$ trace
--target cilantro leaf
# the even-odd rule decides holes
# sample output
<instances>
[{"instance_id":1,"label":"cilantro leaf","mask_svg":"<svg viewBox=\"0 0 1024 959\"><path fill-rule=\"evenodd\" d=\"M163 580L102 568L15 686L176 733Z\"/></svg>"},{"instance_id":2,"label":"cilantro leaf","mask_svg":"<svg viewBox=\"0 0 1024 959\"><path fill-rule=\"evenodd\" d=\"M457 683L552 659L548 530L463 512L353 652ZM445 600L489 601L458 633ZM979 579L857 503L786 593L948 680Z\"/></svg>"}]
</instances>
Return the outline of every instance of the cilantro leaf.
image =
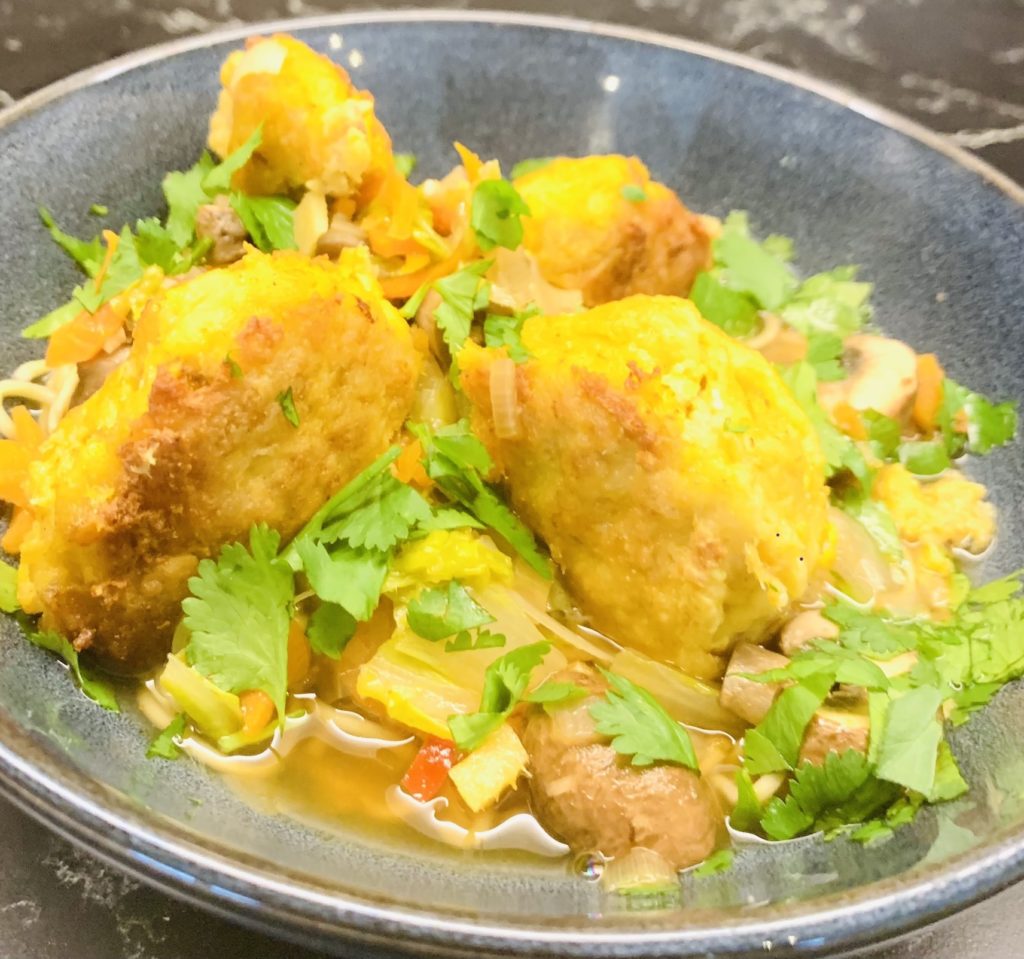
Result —
<instances>
[{"instance_id":1,"label":"cilantro leaf","mask_svg":"<svg viewBox=\"0 0 1024 959\"><path fill-rule=\"evenodd\" d=\"M542 705L546 710L553 705L563 705L586 697L589 693L586 689L573 682L563 682L548 680L523 697L525 702Z\"/></svg>"},{"instance_id":2,"label":"cilantro leaf","mask_svg":"<svg viewBox=\"0 0 1024 959\"><path fill-rule=\"evenodd\" d=\"M434 312L434 319L451 354L455 356L468 338L476 311L486 308L489 302L489 283L482 278L494 261L486 260L472 263L434 283L433 287L443 301Z\"/></svg>"},{"instance_id":3,"label":"cilantro leaf","mask_svg":"<svg viewBox=\"0 0 1024 959\"><path fill-rule=\"evenodd\" d=\"M781 318L789 325L808 336L816 332L834 334L843 338L859 330L872 317L868 300L872 291L872 284L855 281L857 270L854 266L842 266L830 271L812 276L803 281L780 312Z\"/></svg>"},{"instance_id":4,"label":"cilantro leaf","mask_svg":"<svg viewBox=\"0 0 1024 959\"><path fill-rule=\"evenodd\" d=\"M416 155L412 153L397 153L393 158L396 171L403 177L408 179L418 164L418 159Z\"/></svg>"},{"instance_id":5,"label":"cilantro leaf","mask_svg":"<svg viewBox=\"0 0 1024 959\"><path fill-rule=\"evenodd\" d=\"M636 184L626 184L620 191L623 198L632 203L638 203L646 201L647 195L643 188Z\"/></svg>"},{"instance_id":6,"label":"cilantro leaf","mask_svg":"<svg viewBox=\"0 0 1024 959\"><path fill-rule=\"evenodd\" d=\"M944 443L940 440L921 440L919 441L907 441L901 444L898 451L898 456L901 463L912 473L919 476L933 476L941 473L950 467L951 463L948 451Z\"/></svg>"},{"instance_id":7,"label":"cilantro leaf","mask_svg":"<svg viewBox=\"0 0 1024 959\"><path fill-rule=\"evenodd\" d=\"M183 272L192 266L191 257L182 256L179 246L168 229L161 225L156 217L136 221L135 236L136 251L142 263L158 265L168 276Z\"/></svg>"},{"instance_id":8,"label":"cilantro leaf","mask_svg":"<svg viewBox=\"0 0 1024 959\"><path fill-rule=\"evenodd\" d=\"M549 561L540 550L531 532L508 507L494 490L482 480L480 473L489 471L492 464L485 447L470 431L466 420L433 432L424 424L410 424L409 428L422 443L424 451L423 464L429 476L449 499L463 506L483 523L504 538L531 567L546 579L550 579L552 574Z\"/></svg>"},{"instance_id":9,"label":"cilantro leaf","mask_svg":"<svg viewBox=\"0 0 1024 959\"><path fill-rule=\"evenodd\" d=\"M818 382L838 381L843 379L846 375L842 366L843 344L842 338L833 333L813 331L807 335L807 350L805 359L814 369Z\"/></svg>"},{"instance_id":10,"label":"cilantro leaf","mask_svg":"<svg viewBox=\"0 0 1024 959\"><path fill-rule=\"evenodd\" d=\"M672 718L650 693L622 676L602 670L604 676L611 686L602 700L590 706L589 712L599 733L613 738L611 744L618 753L630 757L633 766L647 766L659 762L673 763L692 769L699 767L687 730Z\"/></svg>"},{"instance_id":11,"label":"cilantro leaf","mask_svg":"<svg viewBox=\"0 0 1024 959\"><path fill-rule=\"evenodd\" d=\"M944 698L940 690L927 686L921 686L910 690L892 701L888 709L877 760L877 774L879 778L904 786L926 795L931 793L934 785L939 745L942 739L942 725L937 714Z\"/></svg>"},{"instance_id":12,"label":"cilantro leaf","mask_svg":"<svg viewBox=\"0 0 1024 959\"><path fill-rule=\"evenodd\" d=\"M486 253L498 246L513 250L521 244L523 236L523 228L520 218L525 215L530 215L529 207L511 183L503 179L490 179L479 182L474 191L471 203L470 223L480 249Z\"/></svg>"},{"instance_id":13,"label":"cilantro leaf","mask_svg":"<svg viewBox=\"0 0 1024 959\"><path fill-rule=\"evenodd\" d=\"M0 610L6 613L14 613L21 608L17 597L17 588L18 572L17 568L4 563L0 563Z\"/></svg>"},{"instance_id":14,"label":"cilantro leaf","mask_svg":"<svg viewBox=\"0 0 1024 959\"><path fill-rule=\"evenodd\" d=\"M184 713L178 713L171 721L151 742L146 753L146 758L160 758L171 760L178 758L181 754L181 750L175 740L179 738L184 734L188 720Z\"/></svg>"},{"instance_id":15,"label":"cilantro leaf","mask_svg":"<svg viewBox=\"0 0 1024 959\"><path fill-rule=\"evenodd\" d=\"M762 813L762 805L754 789L749 770L742 767L736 772L735 782L737 789L737 801L729 817L729 822L732 827L743 832L754 832L759 826Z\"/></svg>"},{"instance_id":16,"label":"cilantro leaf","mask_svg":"<svg viewBox=\"0 0 1024 959\"><path fill-rule=\"evenodd\" d=\"M74 298L83 307L94 314L102 305L140 279L143 273L143 265L139 257L134 238L129 228L125 226L120 233L118 243L102 281L98 288L93 281L75 289Z\"/></svg>"},{"instance_id":17,"label":"cilantro leaf","mask_svg":"<svg viewBox=\"0 0 1024 959\"><path fill-rule=\"evenodd\" d=\"M312 614L306 629L307 638L313 651L337 660L355 632L357 623L354 617L340 605L323 601Z\"/></svg>"},{"instance_id":18,"label":"cilantro leaf","mask_svg":"<svg viewBox=\"0 0 1024 959\"><path fill-rule=\"evenodd\" d=\"M760 723L746 733L744 740L744 765L752 775L791 769L796 766L806 729L814 715L829 693L835 677L828 673L816 673L801 679L798 683L783 690Z\"/></svg>"},{"instance_id":19,"label":"cilantro leaf","mask_svg":"<svg viewBox=\"0 0 1024 959\"><path fill-rule=\"evenodd\" d=\"M519 161L511 168L509 176L513 181L532 172L549 165L556 157L538 157L536 158L529 158Z\"/></svg>"},{"instance_id":20,"label":"cilantro leaf","mask_svg":"<svg viewBox=\"0 0 1024 959\"><path fill-rule=\"evenodd\" d=\"M166 174L162 182L162 188L168 207L167 230L179 247L186 247L194 237L196 213L199 207L209 201L210 197L203 187L203 182L215 165L211 156L204 152L197 163L187 171L173 172Z\"/></svg>"},{"instance_id":21,"label":"cilantro leaf","mask_svg":"<svg viewBox=\"0 0 1024 959\"><path fill-rule=\"evenodd\" d=\"M251 690L261 690L269 696L277 709L278 721L284 721L287 678L287 646L294 587L292 571L284 560L278 557L279 534L263 524L251 528L249 551L240 542L223 546L216 561L207 558L199 564L198 573L189 580L190 596L183 601L184 621L192 636L186 650L188 662L220 688L236 694Z\"/></svg>"},{"instance_id":22,"label":"cilantro leaf","mask_svg":"<svg viewBox=\"0 0 1024 959\"><path fill-rule=\"evenodd\" d=\"M525 362L531 357L522 342L521 336L522 326L527 319L538 314L539 311L535 305L509 316L488 313L484 320L483 329L486 346L494 348L505 347L510 358L518 364Z\"/></svg>"},{"instance_id":23,"label":"cilantro leaf","mask_svg":"<svg viewBox=\"0 0 1024 959\"><path fill-rule=\"evenodd\" d=\"M201 186L205 193L210 196L223 192L229 191L234 174L245 165L262 142L262 124L259 124L247 140L221 162L205 173L201 181Z\"/></svg>"},{"instance_id":24,"label":"cilantro leaf","mask_svg":"<svg viewBox=\"0 0 1024 959\"><path fill-rule=\"evenodd\" d=\"M729 335L735 337L749 336L757 330L759 324L757 303L746 293L734 290L726 286L709 272L702 272L696 277L689 296L704 318L718 326Z\"/></svg>"},{"instance_id":25,"label":"cilantro leaf","mask_svg":"<svg viewBox=\"0 0 1024 959\"><path fill-rule=\"evenodd\" d=\"M326 543L345 539L353 546L386 551L408 538L416 526L429 523L432 511L430 505L418 491L400 482L385 471L365 491L360 502L351 504L347 512L332 518L325 524L321 537Z\"/></svg>"},{"instance_id":26,"label":"cilantro leaf","mask_svg":"<svg viewBox=\"0 0 1024 959\"><path fill-rule=\"evenodd\" d=\"M812 830L833 830L849 824L862 823L893 802L899 791L897 786L877 780L872 774L871 765L863 754L854 749L840 753L830 752L821 766L805 763L798 768L790 783L788 796L784 799L776 797L767 804L760 823L765 834L774 840L788 840Z\"/></svg>"},{"instance_id":27,"label":"cilantro leaf","mask_svg":"<svg viewBox=\"0 0 1024 959\"><path fill-rule=\"evenodd\" d=\"M936 762L934 783L930 792L926 797L928 801L933 803L949 801L958 798L968 791L968 785L964 779L947 740L943 739L939 745Z\"/></svg>"},{"instance_id":28,"label":"cilantro leaf","mask_svg":"<svg viewBox=\"0 0 1024 959\"><path fill-rule=\"evenodd\" d=\"M289 386L286 390L280 393L277 397L277 401L282 411L285 418L294 428L298 428L300 424L299 416L295 405L292 388Z\"/></svg>"},{"instance_id":29,"label":"cilantro leaf","mask_svg":"<svg viewBox=\"0 0 1024 959\"><path fill-rule=\"evenodd\" d=\"M938 422L948 454L955 458L965 451L983 456L995 448L1011 441L1016 434L1017 422L1016 404L1009 402L994 404L983 396L973 392L947 377L943 383L943 399L939 409ZM966 428L966 437L960 430L961 426Z\"/></svg>"},{"instance_id":30,"label":"cilantro leaf","mask_svg":"<svg viewBox=\"0 0 1024 959\"><path fill-rule=\"evenodd\" d=\"M862 413L861 417L867 429L869 442L874 453L880 459L891 462L897 458L901 439L901 426L898 421L874 410L867 410Z\"/></svg>"},{"instance_id":31,"label":"cilantro leaf","mask_svg":"<svg viewBox=\"0 0 1024 959\"><path fill-rule=\"evenodd\" d=\"M356 548L344 545L329 551L321 541L301 538L294 544L310 586L321 600L339 605L358 621L368 620L376 609L388 570L388 554L377 550Z\"/></svg>"},{"instance_id":32,"label":"cilantro leaf","mask_svg":"<svg viewBox=\"0 0 1024 959\"><path fill-rule=\"evenodd\" d=\"M485 672L479 712L473 714L453 715L447 720L453 740L460 749L467 752L475 749L496 729L500 726L523 697L534 669L539 666L551 649L549 642L538 642L520 647L505 654L490 664Z\"/></svg>"},{"instance_id":33,"label":"cilantro leaf","mask_svg":"<svg viewBox=\"0 0 1024 959\"><path fill-rule=\"evenodd\" d=\"M506 636L499 633L494 633L484 629L478 629L475 638L466 630L461 631L455 638L446 643L445 652L475 651L484 649L505 647L507 640Z\"/></svg>"},{"instance_id":34,"label":"cilantro leaf","mask_svg":"<svg viewBox=\"0 0 1024 959\"><path fill-rule=\"evenodd\" d=\"M805 361L778 368L781 376L817 432L825 458L829 477L848 471L857 479L864 490L871 489L871 471L862 453L855 442L835 427L817 402L817 377L813 366Z\"/></svg>"},{"instance_id":35,"label":"cilantro leaf","mask_svg":"<svg viewBox=\"0 0 1024 959\"><path fill-rule=\"evenodd\" d=\"M745 219L730 215L725 221L722 232L715 240L713 246L715 261L721 268L721 278L725 285L739 292L749 293L764 309L775 310L785 303L797 287L797 281L783 259L766 249L749 235Z\"/></svg>"},{"instance_id":36,"label":"cilantro leaf","mask_svg":"<svg viewBox=\"0 0 1024 959\"><path fill-rule=\"evenodd\" d=\"M49 336L57 329L74 319L82 309L77 299L73 298L70 301L56 308L23 330L21 336L27 338L45 338Z\"/></svg>"},{"instance_id":37,"label":"cilantro leaf","mask_svg":"<svg viewBox=\"0 0 1024 959\"><path fill-rule=\"evenodd\" d=\"M474 600L466 588L456 580L451 580L445 588L430 588L422 590L407 606L407 620L410 627L418 636L433 641L437 641L474 628L494 622L494 617Z\"/></svg>"},{"instance_id":38,"label":"cilantro leaf","mask_svg":"<svg viewBox=\"0 0 1024 959\"><path fill-rule=\"evenodd\" d=\"M120 712L114 688L107 682L100 678L80 663L79 653L65 637L55 631L36 631L26 626L25 631L26 637L32 644L57 655L66 662L84 694L103 708L113 712Z\"/></svg>"},{"instance_id":39,"label":"cilantro leaf","mask_svg":"<svg viewBox=\"0 0 1024 959\"><path fill-rule=\"evenodd\" d=\"M734 849L720 849L691 870L694 877L704 877L719 874L728 870L732 867L735 856Z\"/></svg>"},{"instance_id":40,"label":"cilantro leaf","mask_svg":"<svg viewBox=\"0 0 1024 959\"><path fill-rule=\"evenodd\" d=\"M101 238L97 236L88 241L79 239L62 231L57 226L51 213L44 207L39 207L39 215L51 237L81 268L90 277L94 277L99 269L104 257L104 253Z\"/></svg>"},{"instance_id":41,"label":"cilantro leaf","mask_svg":"<svg viewBox=\"0 0 1024 959\"><path fill-rule=\"evenodd\" d=\"M230 196L230 204L241 220L254 245L263 252L271 252L275 250L293 250L298 248L294 235L294 213L297 203L286 196L251 196L233 192Z\"/></svg>"}]
</instances>

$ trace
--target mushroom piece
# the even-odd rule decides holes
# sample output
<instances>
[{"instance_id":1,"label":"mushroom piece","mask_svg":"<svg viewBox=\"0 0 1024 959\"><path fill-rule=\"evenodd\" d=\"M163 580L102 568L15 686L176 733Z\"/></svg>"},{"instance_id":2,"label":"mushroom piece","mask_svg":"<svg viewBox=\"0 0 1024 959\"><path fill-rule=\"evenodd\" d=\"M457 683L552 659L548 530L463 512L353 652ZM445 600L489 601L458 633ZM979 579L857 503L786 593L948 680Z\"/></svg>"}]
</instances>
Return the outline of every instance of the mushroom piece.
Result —
<instances>
[{"instance_id":1,"label":"mushroom piece","mask_svg":"<svg viewBox=\"0 0 1024 959\"><path fill-rule=\"evenodd\" d=\"M779 635L779 648L783 655L791 657L806 647L815 639L832 639L839 635L839 626L825 618L819 609L810 609L798 614L783 627Z\"/></svg>"},{"instance_id":2,"label":"mushroom piece","mask_svg":"<svg viewBox=\"0 0 1024 959\"><path fill-rule=\"evenodd\" d=\"M830 752L842 753L852 749L865 754L868 748L870 723L868 716L864 713L824 706L816 712L807 728L799 756L799 763L808 762L815 765L823 765Z\"/></svg>"},{"instance_id":3,"label":"mushroom piece","mask_svg":"<svg viewBox=\"0 0 1024 959\"><path fill-rule=\"evenodd\" d=\"M215 265L225 265L236 261L241 258L243 251L243 243L247 236L247 231L241 219L232 207L227 195L219 195L213 202L199 206L196 213L195 229L198 239L209 239L213 241L209 254L209 262Z\"/></svg>"},{"instance_id":4,"label":"mushroom piece","mask_svg":"<svg viewBox=\"0 0 1024 959\"><path fill-rule=\"evenodd\" d=\"M736 647L730 660L723 682L719 698L722 705L753 725L758 724L768 712L782 687L782 683L765 683L746 678L746 674L756 674L787 666L790 661L787 657L753 644L743 644Z\"/></svg>"},{"instance_id":5,"label":"mushroom piece","mask_svg":"<svg viewBox=\"0 0 1024 959\"><path fill-rule=\"evenodd\" d=\"M338 259L343 249L357 247L366 243L366 233L360 226L341 214L335 214L331 219L326 232L319 236L315 246L315 254L320 255L326 255L332 259Z\"/></svg>"},{"instance_id":6,"label":"mushroom piece","mask_svg":"<svg viewBox=\"0 0 1024 959\"><path fill-rule=\"evenodd\" d=\"M599 852L605 856L622 857L639 845L661 856L674 870L690 866L706 858L715 848L720 816L711 790L697 771L665 762L639 768L620 755L597 730L588 709L607 691L607 685L593 667L578 663L553 676L552 681L572 681L587 691L587 697L548 712L536 706L528 714L522 740L529 754L532 774L529 784L533 810L544 827L571 846L574 852Z\"/></svg>"},{"instance_id":7,"label":"mushroom piece","mask_svg":"<svg viewBox=\"0 0 1024 959\"><path fill-rule=\"evenodd\" d=\"M828 412L840 403L845 403L857 410L873 410L895 419L900 418L906 411L915 394L917 386L916 353L908 346L899 340L868 334L858 334L847 339L844 344L844 365L849 374L844 380L820 384L819 389L819 401Z\"/></svg>"}]
</instances>

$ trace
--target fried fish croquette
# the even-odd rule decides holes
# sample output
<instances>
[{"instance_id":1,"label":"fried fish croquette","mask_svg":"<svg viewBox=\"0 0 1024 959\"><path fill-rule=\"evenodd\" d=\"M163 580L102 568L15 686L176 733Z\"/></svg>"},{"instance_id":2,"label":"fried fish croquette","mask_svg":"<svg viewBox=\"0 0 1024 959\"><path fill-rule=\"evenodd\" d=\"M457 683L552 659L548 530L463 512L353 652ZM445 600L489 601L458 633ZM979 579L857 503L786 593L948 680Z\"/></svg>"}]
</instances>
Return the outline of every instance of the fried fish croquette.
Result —
<instances>
[{"instance_id":1,"label":"fried fish croquette","mask_svg":"<svg viewBox=\"0 0 1024 959\"><path fill-rule=\"evenodd\" d=\"M530 208L531 215L524 218L524 246L535 256L546 279L560 288L582 290L585 305L592 306L640 293L686 296L698 271L710 267L711 241L700 217L689 211L670 188L652 180L646 167L638 158L615 155L600 155L577 158L561 157L517 178L513 183Z\"/></svg>"},{"instance_id":2,"label":"fried fish croquette","mask_svg":"<svg viewBox=\"0 0 1024 959\"><path fill-rule=\"evenodd\" d=\"M469 345L458 354L462 383L473 406L473 426L490 451L519 513L546 541L574 597L594 626L618 641L706 679L721 675L727 653L739 640L759 642L777 625L784 610L805 591L827 535L827 505L824 462L815 431L783 383L765 359L703 320L692 303L678 298L636 296L577 314L527 319L521 337L532 358L514 368L519 433L500 437L493 418L491 372L504 352Z\"/></svg>"},{"instance_id":3,"label":"fried fish croquette","mask_svg":"<svg viewBox=\"0 0 1024 959\"><path fill-rule=\"evenodd\" d=\"M382 296L363 252L348 250L337 264L286 253L266 255L253 251L235 265L183 282L150 302L139 321L130 355L86 402L70 411L46 442L30 473L30 508L35 518L22 550L18 596L26 611L43 613L42 625L70 637L78 648L92 650L106 667L137 672L166 654L190 577L201 558L211 555L225 542L244 540L252 523L263 522L290 538L331 494L368 465L387 445L409 412L421 361L407 326Z\"/></svg>"},{"instance_id":4,"label":"fried fish croquette","mask_svg":"<svg viewBox=\"0 0 1024 959\"><path fill-rule=\"evenodd\" d=\"M246 50L230 53L221 70L222 91L209 127L209 147L222 158L241 146L258 127L262 127L262 141L251 158L234 176L234 187L250 194L286 194L305 188L330 197L364 203L371 198L394 166L390 138L374 112L373 95L356 88L344 69L290 36L278 35L249 41Z\"/></svg>"}]
</instances>

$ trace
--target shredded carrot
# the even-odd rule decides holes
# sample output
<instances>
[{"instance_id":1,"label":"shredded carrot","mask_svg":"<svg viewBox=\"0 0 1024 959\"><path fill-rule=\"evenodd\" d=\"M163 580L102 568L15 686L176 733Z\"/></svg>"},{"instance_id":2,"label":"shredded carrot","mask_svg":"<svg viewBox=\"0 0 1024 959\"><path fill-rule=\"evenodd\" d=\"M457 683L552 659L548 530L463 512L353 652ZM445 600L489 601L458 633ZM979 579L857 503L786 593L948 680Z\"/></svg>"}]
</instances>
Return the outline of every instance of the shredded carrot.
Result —
<instances>
[{"instance_id":1,"label":"shredded carrot","mask_svg":"<svg viewBox=\"0 0 1024 959\"><path fill-rule=\"evenodd\" d=\"M28 506L27 485L29 467L34 457L32 451L16 440L0 440L0 499L22 507Z\"/></svg>"},{"instance_id":2,"label":"shredded carrot","mask_svg":"<svg viewBox=\"0 0 1024 959\"><path fill-rule=\"evenodd\" d=\"M303 624L298 618L291 621L288 638L287 669L287 682L290 687L302 681L309 672L311 661L311 650Z\"/></svg>"},{"instance_id":3,"label":"shredded carrot","mask_svg":"<svg viewBox=\"0 0 1024 959\"><path fill-rule=\"evenodd\" d=\"M461 159L468 178L471 182L475 182L478 177L482 163L480 157L474 152L463 145L463 144L455 140L454 147Z\"/></svg>"},{"instance_id":4,"label":"shredded carrot","mask_svg":"<svg viewBox=\"0 0 1024 959\"><path fill-rule=\"evenodd\" d=\"M846 402L839 402L832 410L832 417L837 427L853 439L862 440L867 438L867 430L859 411Z\"/></svg>"},{"instance_id":5,"label":"shredded carrot","mask_svg":"<svg viewBox=\"0 0 1024 959\"><path fill-rule=\"evenodd\" d=\"M276 712L274 704L270 697L262 690L249 690L241 693L239 697L243 718L243 733L255 735L265 729L272 720Z\"/></svg>"},{"instance_id":6,"label":"shredded carrot","mask_svg":"<svg viewBox=\"0 0 1024 959\"><path fill-rule=\"evenodd\" d=\"M15 507L8 528L0 542L0 546L8 553L14 555L20 553L22 545L32 526L34 517L31 511L23 507Z\"/></svg>"},{"instance_id":7,"label":"shredded carrot","mask_svg":"<svg viewBox=\"0 0 1024 959\"><path fill-rule=\"evenodd\" d=\"M414 440L405 447L394 462L394 476L400 482L414 485L422 489L431 486L432 482L423 467L421 461L423 454L423 450L419 440Z\"/></svg>"},{"instance_id":8,"label":"shredded carrot","mask_svg":"<svg viewBox=\"0 0 1024 959\"><path fill-rule=\"evenodd\" d=\"M94 282L94 288L96 292L99 292L110 266L119 244L120 239L119 235L108 229L104 229L102 234L107 244L107 250L100 268L95 277Z\"/></svg>"},{"instance_id":9,"label":"shredded carrot","mask_svg":"<svg viewBox=\"0 0 1024 959\"><path fill-rule=\"evenodd\" d=\"M97 355L109 339L123 327L125 317L109 301L92 314L83 310L70 322L56 330L50 338L46 355L46 363L53 368L61 365L84 362Z\"/></svg>"},{"instance_id":10,"label":"shredded carrot","mask_svg":"<svg viewBox=\"0 0 1024 959\"><path fill-rule=\"evenodd\" d=\"M25 406L20 405L13 408L11 415L15 428L14 438L29 450L33 452L37 451L45 437L42 427Z\"/></svg>"},{"instance_id":11,"label":"shredded carrot","mask_svg":"<svg viewBox=\"0 0 1024 959\"><path fill-rule=\"evenodd\" d=\"M929 433L935 429L938 413L942 403L944 391L944 373L935 354L922 354L917 357L917 386L912 413L914 422L922 432Z\"/></svg>"}]
</instances>

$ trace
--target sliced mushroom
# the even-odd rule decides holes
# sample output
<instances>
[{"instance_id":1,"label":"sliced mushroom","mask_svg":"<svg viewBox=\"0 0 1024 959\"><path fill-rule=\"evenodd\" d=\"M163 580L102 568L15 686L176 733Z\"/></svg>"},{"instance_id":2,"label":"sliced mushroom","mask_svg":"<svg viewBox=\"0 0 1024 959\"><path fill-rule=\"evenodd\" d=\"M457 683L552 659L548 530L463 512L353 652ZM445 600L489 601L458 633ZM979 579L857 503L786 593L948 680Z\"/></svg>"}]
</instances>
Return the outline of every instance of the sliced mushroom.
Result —
<instances>
[{"instance_id":1,"label":"sliced mushroom","mask_svg":"<svg viewBox=\"0 0 1024 959\"><path fill-rule=\"evenodd\" d=\"M812 719L805 734L799 758L799 763L808 762L817 765L822 765L830 752L842 753L850 749L866 754L868 748L870 723L866 713L830 708L826 706L819 709Z\"/></svg>"},{"instance_id":2,"label":"sliced mushroom","mask_svg":"<svg viewBox=\"0 0 1024 959\"><path fill-rule=\"evenodd\" d=\"M783 655L791 657L806 647L815 639L832 639L838 635L839 630L837 625L824 617L820 610L812 609L799 613L782 628L779 637L779 648Z\"/></svg>"},{"instance_id":3,"label":"sliced mushroom","mask_svg":"<svg viewBox=\"0 0 1024 959\"><path fill-rule=\"evenodd\" d=\"M844 344L844 365L850 374L844 380L820 384L819 389L819 402L828 411L840 403L845 403L857 410L874 410L892 418L900 418L907 410L916 392L917 382L916 353L902 341L869 334L860 334L848 338Z\"/></svg>"},{"instance_id":4,"label":"sliced mushroom","mask_svg":"<svg viewBox=\"0 0 1024 959\"><path fill-rule=\"evenodd\" d=\"M329 227L318 239L315 248L316 255L326 255L333 259L338 259L343 249L357 247L366 243L366 233L361 227L341 214L336 214L331 218Z\"/></svg>"},{"instance_id":5,"label":"sliced mushroom","mask_svg":"<svg viewBox=\"0 0 1024 959\"><path fill-rule=\"evenodd\" d=\"M733 653L723 681L719 699L721 704L754 726L764 718L783 686L778 683L764 683L745 678L745 674L757 674L788 665L789 658L756 645L743 644L736 647Z\"/></svg>"},{"instance_id":6,"label":"sliced mushroom","mask_svg":"<svg viewBox=\"0 0 1024 959\"><path fill-rule=\"evenodd\" d=\"M241 219L232 207L226 195L219 195L212 203L201 205L196 212L196 236L200 239L211 239L213 243L208 256L209 262L215 265L226 265L241 258L243 251L243 243L247 236L247 231Z\"/></svg>"}]
</instances>

